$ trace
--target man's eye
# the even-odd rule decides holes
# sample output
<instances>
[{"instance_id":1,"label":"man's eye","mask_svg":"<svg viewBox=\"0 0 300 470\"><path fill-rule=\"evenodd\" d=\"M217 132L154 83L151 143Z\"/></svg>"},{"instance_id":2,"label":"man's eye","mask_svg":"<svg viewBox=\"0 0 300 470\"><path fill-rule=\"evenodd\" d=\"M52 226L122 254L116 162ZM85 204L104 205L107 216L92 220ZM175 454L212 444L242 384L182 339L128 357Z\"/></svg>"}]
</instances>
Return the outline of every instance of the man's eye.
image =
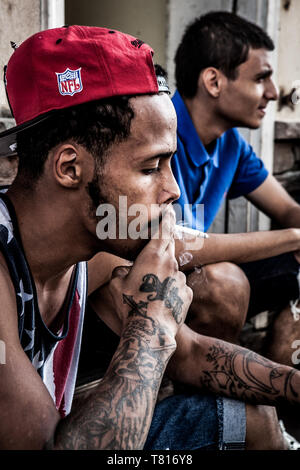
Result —
<instances>
[{"instance_id":1,"label":"man's eye","mask_svg":"<svg viewBox=\"0 0 300 470\"><path fill-rule=\"evenodd\" d=\"M153 173L159 172L160 170L160 168L158 167L154 167L156 168L146 169L142 170L145 175L149 175Z\"/></svg>"}]
</instances>

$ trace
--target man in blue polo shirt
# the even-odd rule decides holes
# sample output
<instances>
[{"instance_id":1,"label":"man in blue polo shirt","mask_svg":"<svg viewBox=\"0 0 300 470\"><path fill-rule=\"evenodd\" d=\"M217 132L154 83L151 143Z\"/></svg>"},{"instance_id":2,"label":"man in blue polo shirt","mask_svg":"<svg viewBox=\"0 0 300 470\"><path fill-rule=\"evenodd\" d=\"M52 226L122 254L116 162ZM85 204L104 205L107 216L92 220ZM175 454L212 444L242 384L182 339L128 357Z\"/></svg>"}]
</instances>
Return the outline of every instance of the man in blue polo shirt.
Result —
<instances>
[{"instance_id":1,"label":"man in blue polo shirt","mask_svg":"<svg viewBox=\"0 0 300 470\"><path fill-rule=\"evenodd\" d=\"M177 154L173 157L172 164L173 171L181 190L181 196L177 202L183 206L192 202L193 207L191 220L192 228L207 231L212 223L225 197L234 198L250 193L262 184L267 177L268 173L261 160L256 156L251 147L243 138L236 129L229 129L216 140L211 148L206 148L200 139L187 109L178 90L172 100L177 113L178 125L178 141ZM204 221L195 216L197 204L205 204Z\"/></svg>"},{"instance_id":2,"label":"man in blue polo shirt","mask_svg":"<svg viewBox=\"0 0 300 470\"><path fill-rule=\"evenodd\" d=\"M225 197L235 198L243 195L282 227L300 227L300 207L268 172L251 147L235 128L239 127L258 128L265 114L268 101L277 99L277 91L272 80L272 71L269 54L275 48L272 40L261 28L233 14L225 12L212 12L195 20L186 30L175 57L177 90L173 98L178 120L178 150L172 161L173 171L181 191L179 202L182 207L190 203L190 210L183 214L193 228L208 231ZM230 314L230 302L235 313L235 283L240 273L240 280L246 274L251 286L250 304L248 314L252 315L265 310L280 309L272 329L269 333L265 353L280 362L291 364L294 350L294 341L300 338L300 325L296 301L299 297L299 272L298 253L292 253L293 248L287 248L285 254L271 258L273 254L267 242L263 261L240 264L250 259L235 256L236 246L243 246L246 252L251 243L255 245L256 235L251 239L235 233L222 240L222 248L209 257L205 254L201 276L193 276L193 290L200 292L201 304L191 312L191 324L196 330L219 336L226 333L226 326L238 327L236 315ZM197 204L204 204L204 222L195 216ZM222 261L235 262L235 271L232 277L233 265ZM222 310L222 301L227 308Z\"/></svg>"}]
</instances>

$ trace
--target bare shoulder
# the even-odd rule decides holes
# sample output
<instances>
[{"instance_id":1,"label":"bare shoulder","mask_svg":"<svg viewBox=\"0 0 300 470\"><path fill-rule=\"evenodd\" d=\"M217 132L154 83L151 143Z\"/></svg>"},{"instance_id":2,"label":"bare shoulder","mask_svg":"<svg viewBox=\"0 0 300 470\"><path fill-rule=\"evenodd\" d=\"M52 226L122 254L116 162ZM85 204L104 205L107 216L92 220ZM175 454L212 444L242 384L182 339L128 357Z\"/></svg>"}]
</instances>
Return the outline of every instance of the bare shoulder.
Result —
<instances>
[{"instance_id":1,"label":"bare shoulder","mask_svg":"<svg viewBox=\"0 0 300 470\"><path fill-rule=\"evenodd\" d=\"M16 298L15 292L5 260L0 252L0 337L2 349L2 357L0 361L0 449L40 449L51 438L59 418L52 399L41 379L24 352L19 340Z\"/></svg>"}]
</instances>

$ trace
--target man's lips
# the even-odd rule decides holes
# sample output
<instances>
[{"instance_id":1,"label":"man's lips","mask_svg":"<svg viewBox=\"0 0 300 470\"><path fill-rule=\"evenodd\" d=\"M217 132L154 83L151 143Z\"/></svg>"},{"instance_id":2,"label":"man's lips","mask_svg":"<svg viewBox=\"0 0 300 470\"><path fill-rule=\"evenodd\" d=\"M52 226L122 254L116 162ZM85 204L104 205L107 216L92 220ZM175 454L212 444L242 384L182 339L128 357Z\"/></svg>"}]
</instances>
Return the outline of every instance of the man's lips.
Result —
<instances>
[{"instance_id":1,"label":"man's lips","mask_svg":"<svg viewBox=\"0 0 300 470\"><path fill-rule=\"evenodd\" d=\"M264 104L258 107L258 109L262 115L265 115L266 113L267 104L268 103Z\"/></svg>"},{"instance_id":2,"label":"man's lips","mask_svg":"<svg viewBox=\"0 0 300 470\"><path fill-rule=\"evenodd\" d=\"M266 113L266 107L259 107L258 110L263 117Z\"/></svg>"}]
</instances>

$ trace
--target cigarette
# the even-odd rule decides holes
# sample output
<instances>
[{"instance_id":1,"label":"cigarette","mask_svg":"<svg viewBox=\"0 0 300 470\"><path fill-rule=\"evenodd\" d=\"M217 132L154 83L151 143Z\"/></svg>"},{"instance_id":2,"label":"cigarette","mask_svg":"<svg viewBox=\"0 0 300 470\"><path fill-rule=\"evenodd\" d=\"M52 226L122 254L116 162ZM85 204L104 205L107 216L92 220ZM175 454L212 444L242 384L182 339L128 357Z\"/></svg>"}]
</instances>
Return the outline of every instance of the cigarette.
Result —
<instances>
[{"instance_id":1,"label":"cigarette","mask_svg":"<svg viewBox=\"0 0 300 470\"><path fill-rule=\"evenodd\" d=\"M195 237L204 238L209 238L209 235L206 233L189 227L178 225L176 225L174 233L175 237L175 239L182 239L186 237L191 238L197 238Z\"/></svg>"}]
</instances>

